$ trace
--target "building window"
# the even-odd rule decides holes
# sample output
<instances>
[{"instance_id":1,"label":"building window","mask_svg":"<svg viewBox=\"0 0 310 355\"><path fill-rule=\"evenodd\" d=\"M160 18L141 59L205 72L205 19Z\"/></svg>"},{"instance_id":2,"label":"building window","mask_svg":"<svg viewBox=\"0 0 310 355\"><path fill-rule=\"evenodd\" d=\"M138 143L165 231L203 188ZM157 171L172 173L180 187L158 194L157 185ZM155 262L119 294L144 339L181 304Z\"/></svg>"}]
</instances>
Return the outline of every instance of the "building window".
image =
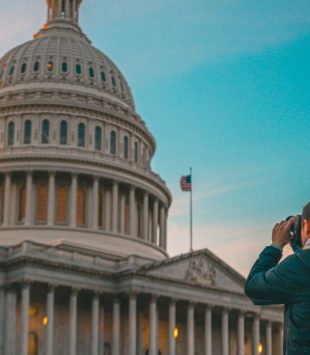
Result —
<instances>
[{"instance_id":1,"label":"building window","mask_svg":"<svg viewBox=\"0 0 310 355\"><path fill-rule=\"evenodd\" d=\"M101 81L102 81L106 82L106 76L104 71L101 71L100 75L101 79Z\"/></svg>"},{"instance_id":2,"label":"building window","mask_svg":"<svg viewBox=\"0 0 310 355\"><path fill-rule=\"evenodd\" d=\"M33 70L34 72L38 72L40 68L40 64L38 61L34 63Z\"/></svg>"},{"instance_id":3,"label":"building window","mask_svg":"<svg viewBox=\"0 0 310 355\"><path fill-rule=\"evenodd\" d=\"M75 67L76 74L81 75L82 73L82 68L80 64L76 64L76 69Z\"/></svg>"},{"instance_id":4,"label":"building window","mask_svg":"<svg viewBox=\"0 0 310 355\"><path fill-rule=\"evenodd\" d=\"M14 145L14 138L15 126L14 122L10 122L8 125L8 144L9 146Z\"/></svg>"},{"instance_id":5,"label":"building window","mask_svg":"<svg viewBox=\"0 0 310 355\"><path fill-rule=\"evenodd\" d=\"M41 140L42 144L48 144L49 142L49 122L48 120L44 120L42 124L42 133Z\"/></svg>"},{"instance_id":6,"label":"building window","mask_svg":"<svg viewBox=\"0 0 310 355\"><path fill-rule=\"evenodd\" d=\"M93 78L95 77L95 73L93 67L89 67L89 75L92 79Z\"/></svg>"},{"instance_id":7,"label":"building window","mask_svg":"<svg viewBox=\"0 0 310 355\"><path fill-rule=\"evenodd\" d=\"M25 121L24 126L24 144L31 144L31 138L32 124L30 120L26 120L28 121Z\"/></svg>"},{"instance_id":8,"label":"building window","mask_svg":"<svg viewBox=\"0 0 310 355\"><path fill-rule=\"evenodd\" d=\"M85 147L85 125L84 123L80 123L78 126L78 146L81 147Z\"/></svg>"},{"instance_id":9,"label":"building window","mask_svg":"<svg viewBox=\"0 0 310 355\"><path fill-rule=\"evenodd\" d=\"M110 136L110 154L115 155L116 153L116 133L115 131L111 131Z\"/></svg>"},{"instance_id":10,"label":"building window","mask_svg":"<svg viewBox=\"0 0 310 355\"><path fill-rule=\"evenodd\" d=\"M4 71L3 69L0 69L0 80L2 80Z\"/></svg>"},{"instance_id":11,"label":"building window","mask_svg":"<svg viewBox=\"0 0 310 355\"><path fill-rule=\"evenodd\" d=\"M67 62L63 62L61 66L61 70L63 73L67 73L68 71L68 63Z\"/></svg>"},{"instance_id":12,"label":"building window","mask_svg":"<svg viewBox=\"0 0 310 355\"><path fill-rule=\"evenodd\" d=\"M68 126L67 121L63 120L62 122L61 120L60 127L60 144L65 145L67 144L67 138Z\"/></svg>"},{"instance_id":13,"label":"building window","mask_svg":"<svg viewBox=\"0 0 310 355\"><path fill-rule=\"evenodd\" d=\"M18 192L18 221L19 223L23 223L25 221L26 205L26 186L24 185L22 186L20 186Z\"/></svg>"},{"instance_id":14,"label":"building window","mask_svg":"<svg viewBox=\"0 0 310 355\"><path fill-rule=\"evenodd\" d=\"M101 127L96 127L95 132L95 149L100 151L102 148L102 131Z\"/></svg>"},{"instance_id":15,"label":"building window","mask_svg":"<svg viewBox=\"0 0 310 355\"><path fill-rule=\"evenodd\" d=\"M47 70L48 72L52 72L54 67L54 63L51 61L49 61L47 65Z\"/></svg>"},{"instance_id":16,"label":"building window","mask_svg":"<svg viewBox=\"0 0 310 355\"><path fill-rule=\"evenodd\" d=\"M39 346L38 335L34 332L29 332L28 339L28 354L31 355L38 355L39 353Z\"/></svg>"},{"instance_id":17,"label":"building window","mask_svg":"<svg viewBox=\"0 0 310 355\"><path fill-rule=\"evenodd\" d=\"M138 142L135 142L134 147L134 157L136 164L138 161Z\"/></svg>"},{"instance_id":18,"label":"building window","mask_svg":"<svg viewBox=\"0 0 310 355\"><path fill-rule=\"evenodd\" d=\"M116 80L114 76L111 77L112 83L112 84L115 88L116 86Z\"/></svg>"},{"instance_id":19,"label":"building window","mask_svg":"<svg viewBox=\"0 0 310 355\"><path fill-rule=\"evenodd\" d=\"M24 74L26 72L27 64L25 63L23 63L21 67L21 74Z\"/></svg>"},{"instance_id":20,"label":"building window","mask_svg":"<svg viewBox=\"0 0 310 355\"><path fill-rule=\"evenodd\" d=\"M86 189L80 186L79 185L77 192L77 225L81 226L85 226L86 224Z\"/></svg>"},{"instance_id":21,"label":"building window","mask_svg":"<svg viewBox=\"0 0 310 355\"><path fill-rule=\"evenodd\" d=\"M10 77L13 76L15 68L14 64L13 66L10 67L9 71L9 75Z\"/></svg>"},{"instance_id":22,"label":"building window","mask_svg":"<svg viewBox=\"0 0 310 355\"><path fill-rule=\"evenodd\" d=\"M123 141L123 151L124 159L128 159L129 145L129 141L127 136L124 136Z\"/></svg>"},{"instance_id":23,"label":"building window","mask_svg":"<svg viewBox=\"0 0 310 355\"><path fill-rule=\"evenodd\" d=\"M45 223L47 222L47 218L48 198L48 186L45 184L43 184L38 186L37 191L37 210L36 221L39 223Z\"/></svg>"},{"instance_id":24,"label":"building window","mask_svg":"<svg viewBox=\"0 0 310 355\"><path fill-rule=\"evenodd\" d=\"M68 186L64 185L61 185L57 187L56 194L56 223L59 224L67 224L68 210L68 195L69 197L68 190Z\"/></svg>"}]
</instances>

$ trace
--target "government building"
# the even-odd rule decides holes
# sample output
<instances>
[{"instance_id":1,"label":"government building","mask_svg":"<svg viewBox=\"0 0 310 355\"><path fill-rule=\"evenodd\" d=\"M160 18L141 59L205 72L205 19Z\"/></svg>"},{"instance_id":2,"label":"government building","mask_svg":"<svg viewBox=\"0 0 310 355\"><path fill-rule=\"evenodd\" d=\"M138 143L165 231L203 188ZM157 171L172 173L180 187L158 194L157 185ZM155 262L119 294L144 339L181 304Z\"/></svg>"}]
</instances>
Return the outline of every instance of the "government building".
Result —
<instances>
[{"instance_id":1,"label":"government building","mask_svg":"<svg viewBox=\"0 0 310 355\"><path fill-rule=\"evenodd\" d=\"M167 219L172 197L163 179L150 168L156 145L155 140L141 117L137 114L132 94L124 76L109 58L93 46L79 26L79 13L82 0L47 0L47 22L31 40L12 49L0 59L0 355L7 355L280 355L283 330L282 308L254 306L243 293L244 278L206 248L170 258L167 252Z\"/></svg>"}]
</instances>

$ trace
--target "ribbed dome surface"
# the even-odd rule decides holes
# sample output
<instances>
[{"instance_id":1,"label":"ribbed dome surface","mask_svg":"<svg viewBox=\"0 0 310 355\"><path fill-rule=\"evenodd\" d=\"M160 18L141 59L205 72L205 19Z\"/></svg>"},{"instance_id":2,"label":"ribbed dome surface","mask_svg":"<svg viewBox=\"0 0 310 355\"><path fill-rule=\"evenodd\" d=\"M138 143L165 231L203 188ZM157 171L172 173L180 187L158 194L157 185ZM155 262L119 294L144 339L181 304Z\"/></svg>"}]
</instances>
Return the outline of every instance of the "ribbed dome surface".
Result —
<instances>
[{"instance_id":1,"label":"ribbed dome surface","mask_svg":"<svg viewBox=\"0 0 310 355\"><path fill-rule=\"evenodd\" d=\"M20 84L42 82L68 83L85 87L94 88L124 102L132 108L134 108L134 102L128 85L124 77L120 71L110 59L99 50L92 46L85 36L81 32L71 31L70 29L53 28L41 30L38 37L12 49L0 59L0 89Z\"/></svg>"}]
</instances>

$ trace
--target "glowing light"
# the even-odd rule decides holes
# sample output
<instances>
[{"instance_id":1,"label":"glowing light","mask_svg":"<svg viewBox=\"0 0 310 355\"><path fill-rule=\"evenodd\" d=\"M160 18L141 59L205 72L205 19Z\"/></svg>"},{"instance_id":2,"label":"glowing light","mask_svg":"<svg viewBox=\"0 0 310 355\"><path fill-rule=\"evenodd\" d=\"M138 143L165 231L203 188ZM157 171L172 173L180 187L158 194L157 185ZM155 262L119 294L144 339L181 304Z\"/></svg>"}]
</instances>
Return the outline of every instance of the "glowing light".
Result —
<instances>
[{"instance_id":1,"label":"glowing light","mask_svg":"<svg viewBox=\"0 0 310 355\"><path fill-rule=\"evenodd\" d=\"M45 316L42 321L43 325L46 326L47 326L48 322L48 318L49 317Z\"/></svg>"},{"instance_id":2,"label":"glowing light","mask_svg":"<svg viewBox=\"0 0 310 355\"><path fill-rule=\"evenodd\" d=\"M29 306L28 314L29 318L33 318L37 316L38 312L38 308L36 306L32 305Z\"/></svg>"},{"instance_id":3,"label":"glowing light","mask_svg":"<svg viewBox=\"0 0 310 355\"><path fill-rule=\"evenodd\" d=\"M173 331L173 334L175 339L178 338L179 334L179 330L178 327L175 327Z\"/></svg>"},{"instance_id":4,"label":"glowing light","mask_svg":"<svg viewBox=\"0 0 310 355\"><path fill-rule=\"evenodd\" d=\"M258 353L261 354L262 354L263 350L263 346L260 342L258 345Z\"/></svg>"}]
</instances>

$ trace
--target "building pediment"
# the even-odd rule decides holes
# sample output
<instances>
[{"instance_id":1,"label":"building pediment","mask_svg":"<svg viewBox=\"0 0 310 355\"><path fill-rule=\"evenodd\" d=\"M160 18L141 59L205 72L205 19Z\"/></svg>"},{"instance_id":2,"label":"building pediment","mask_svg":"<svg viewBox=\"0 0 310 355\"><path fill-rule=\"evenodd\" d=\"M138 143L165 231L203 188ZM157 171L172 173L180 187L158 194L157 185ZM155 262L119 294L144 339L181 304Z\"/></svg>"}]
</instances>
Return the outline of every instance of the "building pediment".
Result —
<instances>
[{"instance_id":1,"label":"building pediment","mask_svg":"<svg viewBox=\"0 0 310 355\"><path fill-rule=\"evenodd\" d=\"M189 285L207 287L238 292L243 292L243 290L245 279L238 273L214 254L207 249L196 251L192 253L186 254L171 258L165 260L142 268L138 272L138 274L142 274L146 276L153 277L160 279L182 282Z\"/></svg>"}]
</instances>

